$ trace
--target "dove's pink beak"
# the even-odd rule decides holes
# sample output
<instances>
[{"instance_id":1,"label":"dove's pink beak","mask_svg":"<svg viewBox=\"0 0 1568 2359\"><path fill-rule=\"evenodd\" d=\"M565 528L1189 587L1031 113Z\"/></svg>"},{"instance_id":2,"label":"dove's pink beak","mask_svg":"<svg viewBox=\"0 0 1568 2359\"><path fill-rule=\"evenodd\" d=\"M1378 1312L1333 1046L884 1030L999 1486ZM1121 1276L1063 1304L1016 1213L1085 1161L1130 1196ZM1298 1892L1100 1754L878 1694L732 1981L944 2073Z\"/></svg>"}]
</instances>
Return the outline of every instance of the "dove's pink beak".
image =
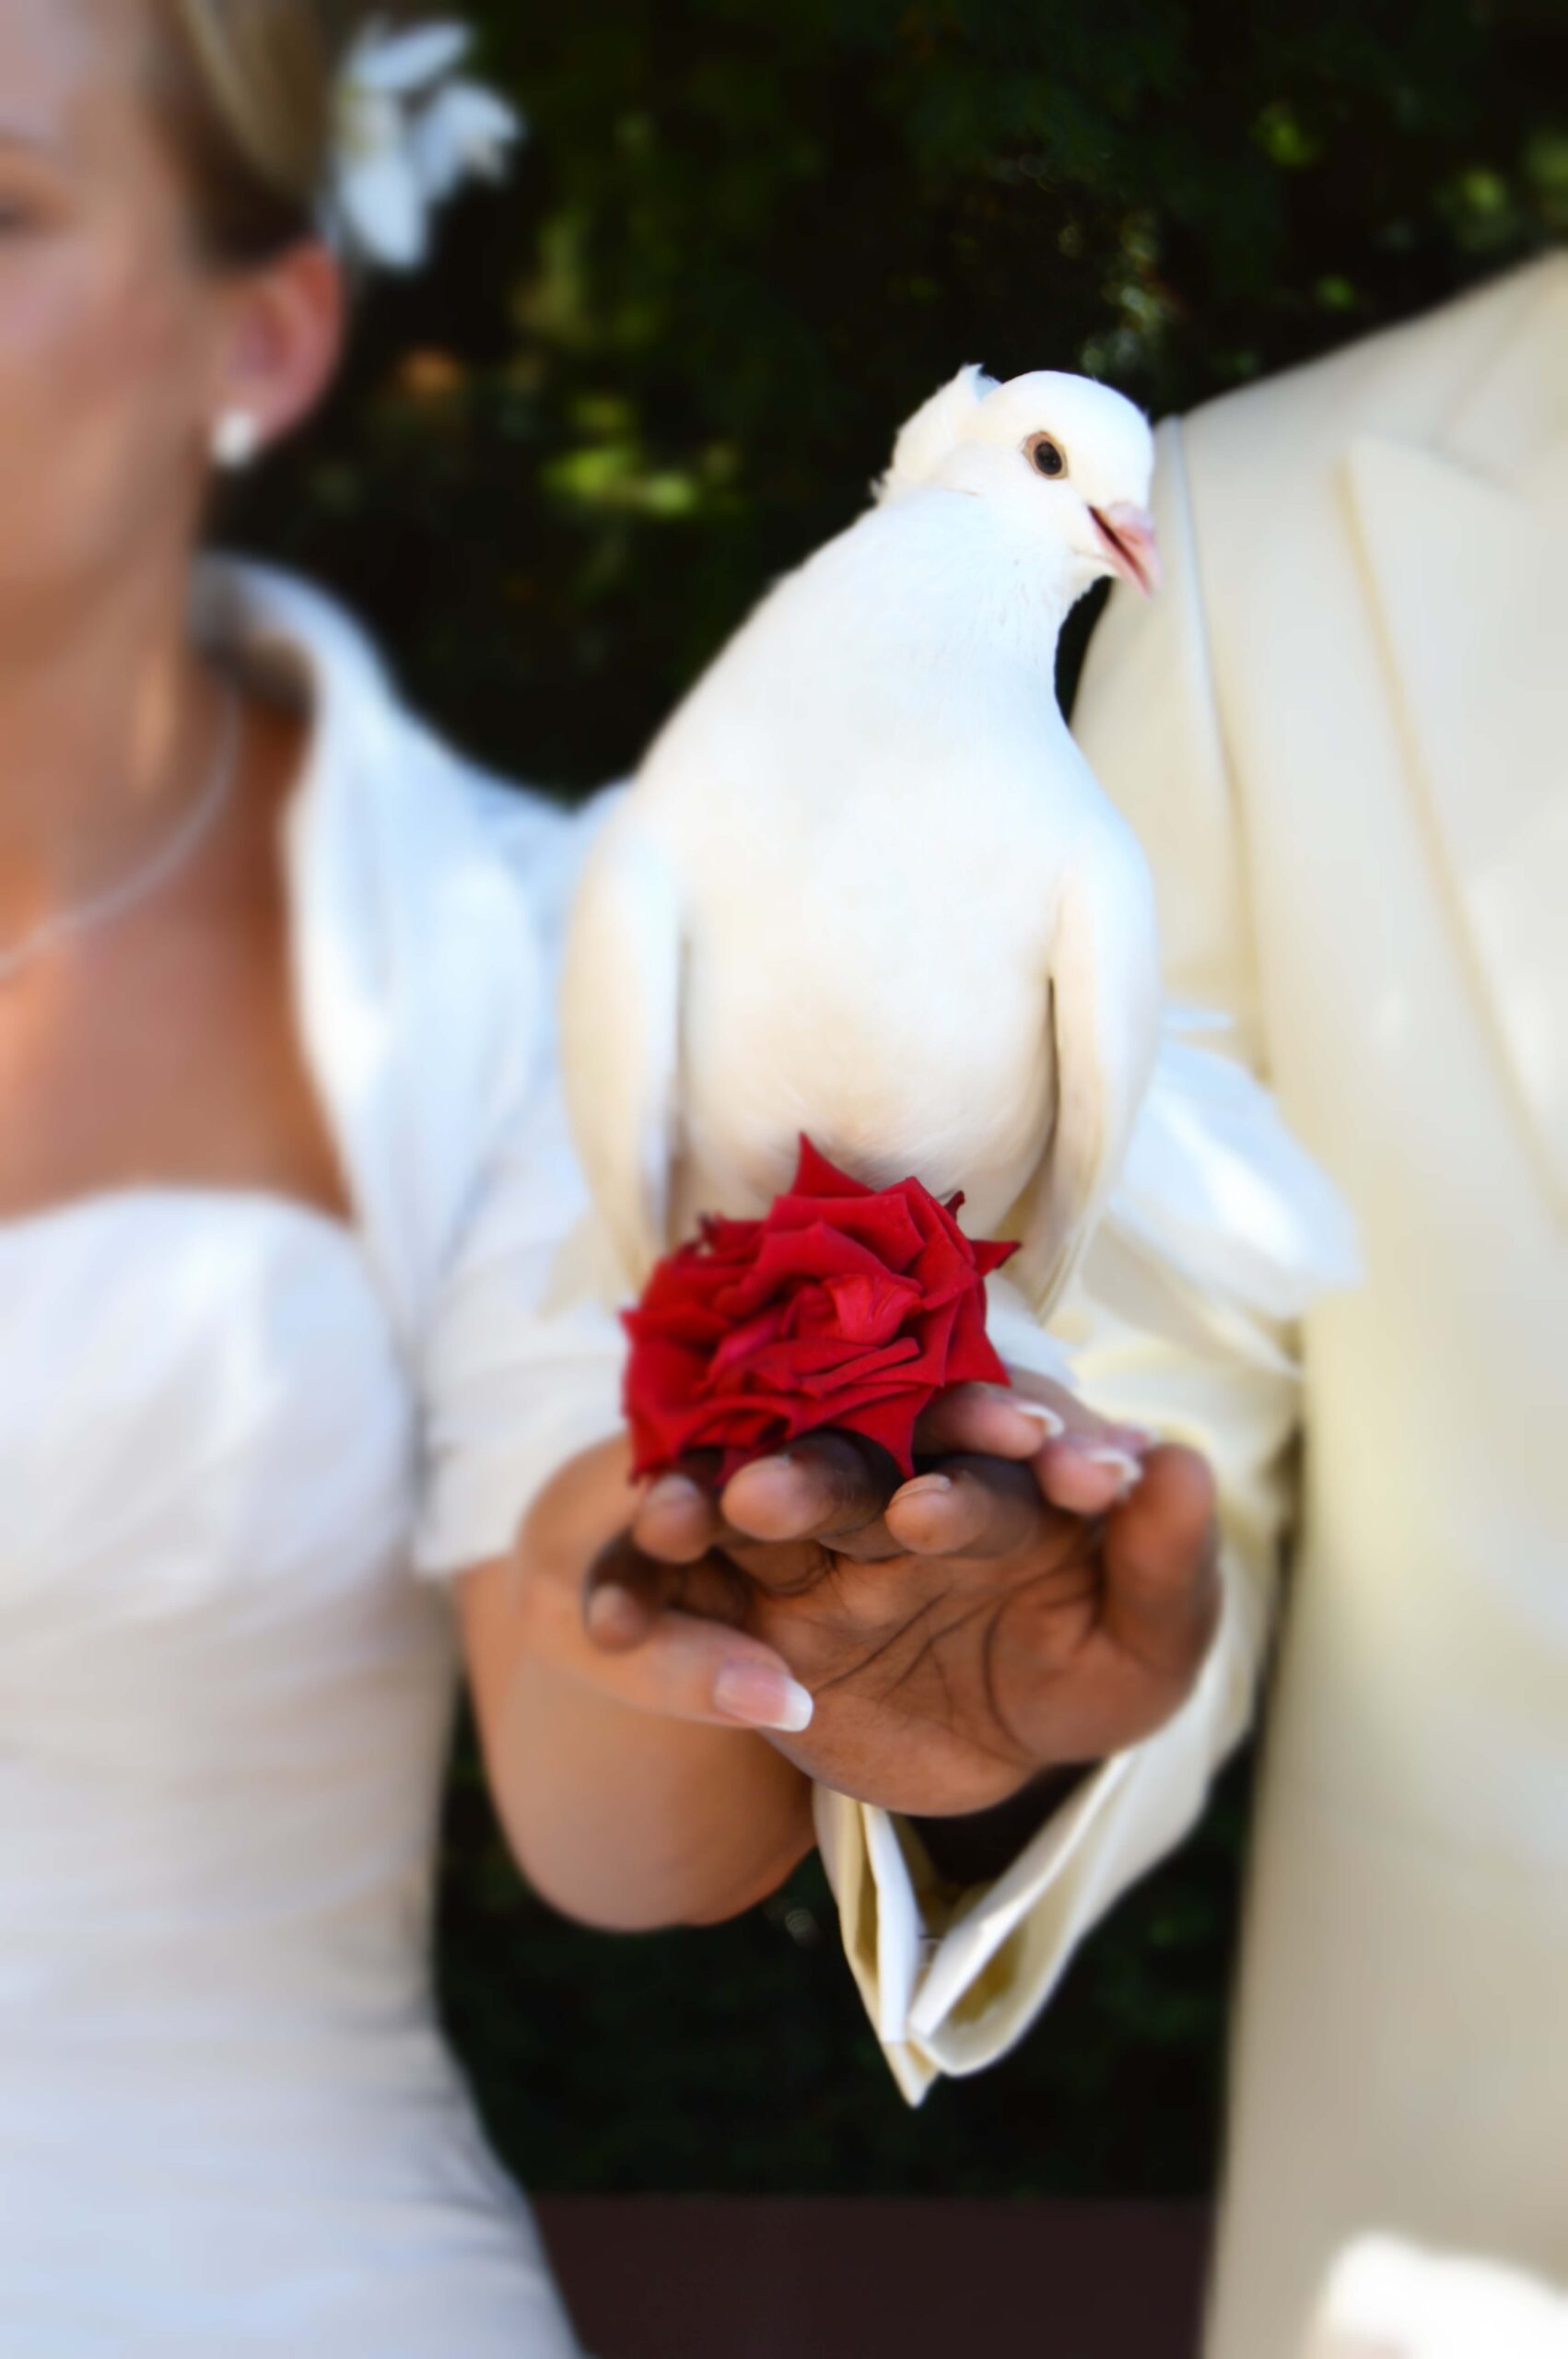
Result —
<instances>
[{"instance_id":1,"label":"dove's pink beak","mask_svg":"<svg viewBox=\"0 0 1568 2359\"><path fill-rule=\"evenodd\" d=\"M1161 587L1163 572L1153 518L1149 511L1129 503L1117 503L1102 509L1090 508L1106 558L1115 572L1148 597Z\"/></svg>"}]
</instances>

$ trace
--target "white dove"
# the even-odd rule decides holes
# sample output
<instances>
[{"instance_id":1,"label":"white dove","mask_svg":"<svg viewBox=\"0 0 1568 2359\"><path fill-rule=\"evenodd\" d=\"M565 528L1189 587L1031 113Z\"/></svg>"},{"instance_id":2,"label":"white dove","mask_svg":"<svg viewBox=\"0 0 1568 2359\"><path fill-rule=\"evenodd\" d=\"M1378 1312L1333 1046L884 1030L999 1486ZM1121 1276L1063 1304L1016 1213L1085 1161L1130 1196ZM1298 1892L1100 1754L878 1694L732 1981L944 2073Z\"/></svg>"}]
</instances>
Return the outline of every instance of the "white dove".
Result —
<instances>
[{"instance_id":1,"label":"white dove","mask_svg":"<svg viewBox=\"0 0 1568 2359\"><path fill-rule=\"evenodd\" d=\"M973 365L963 369L904 426L872 509L774 588L678 708L595 843L573 908L562 979L563 1062L573 1130L598 1208L632 1286L707 1213L757 1215L791 1179L802 1132L837 1165L875 1187L915 1175L938 1196L963 1190L969 1233L1023 1241L1009 1273L1040 1315L1059 1297L1114 1183L1156 1054L1161 1005L1153 886L1138 841L1102 793L1069 734L1054 692L1057 642L1065 616L1098 578L1118 574L1148 593L1159 579L1148 500L1153 440L1141 412L1117 393L1077 375L1036 371L999 385Z\"/></svg>"}]
</instances>

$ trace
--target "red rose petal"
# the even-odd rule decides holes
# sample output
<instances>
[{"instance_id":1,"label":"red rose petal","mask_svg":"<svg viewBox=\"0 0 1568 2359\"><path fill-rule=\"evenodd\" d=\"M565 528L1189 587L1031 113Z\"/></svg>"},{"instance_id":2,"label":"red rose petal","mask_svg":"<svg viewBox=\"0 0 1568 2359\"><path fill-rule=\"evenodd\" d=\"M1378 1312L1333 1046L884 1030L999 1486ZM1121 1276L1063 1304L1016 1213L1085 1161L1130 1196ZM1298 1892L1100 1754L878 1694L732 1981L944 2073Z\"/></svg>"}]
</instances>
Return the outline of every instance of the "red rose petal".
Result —
<instances>
[{"instance_id":1,"label":"red rose petal","mask_svg":"<svg viewBox=\"0 0 1568 2359\"><path fill-rule=\"evenodd\" d=\"M797 1170L787 1194L833 1196L849 1198L872 1193L865 1185L836 1167L815 1148L809 1137L802 1133Z\"/></svg>"},{"instance_id":2,"label":"red rose petal","mask_svg":"<svg viewBox=\"0 0 1568 2359\"><path fill-rule=\"evenodd\" d=\"M1006 1371L986 1335L984 1280L1015 1248L965 1237L954 1217L963 1197L942 1203L913 1177L878 1191L839 1170L803 1138L794 1183L761 1221L709 1219L698 1237L659 1263L638 1305L622 1320L630 1344L623 1393L639 1474L659 1471L693 1448L720 1449L723 1478L749 1459L826 1424L859 1433L887 1449L908 1473L916 1421L942 1386L980 1377L1004 1381Z\"/></svg>"},{"instance_id":3,"label":"red rose petal","mask_svg":"<svg viewBox=\"0 0 1568 2359\"><path fill-rule=\"evenodd\" d=\"M907 1279L888 1273L855 1273L827 1278L824 1290L830 1299L844 1338L850 1342L882 1343L887 1340L920 1301L920 1288Z\"/></svg>"},{"instance_id":4,"label":"red rose petal","mask_svg":"<svg viewBox=\"0 0 1568 2359\"><path fill-rule=\"evenodd\" d=\"M792 1194L779 1199L767 1217L775 1234L825 1226L839 1238L858 1240L885 1266L896 1270L907 1267L921 1249L922 1236L907 1203L900 1193L894 1191L884 1195L863 1194L853 1200L837 1200L817 1195Z\"/></svg>"}]
</instances>

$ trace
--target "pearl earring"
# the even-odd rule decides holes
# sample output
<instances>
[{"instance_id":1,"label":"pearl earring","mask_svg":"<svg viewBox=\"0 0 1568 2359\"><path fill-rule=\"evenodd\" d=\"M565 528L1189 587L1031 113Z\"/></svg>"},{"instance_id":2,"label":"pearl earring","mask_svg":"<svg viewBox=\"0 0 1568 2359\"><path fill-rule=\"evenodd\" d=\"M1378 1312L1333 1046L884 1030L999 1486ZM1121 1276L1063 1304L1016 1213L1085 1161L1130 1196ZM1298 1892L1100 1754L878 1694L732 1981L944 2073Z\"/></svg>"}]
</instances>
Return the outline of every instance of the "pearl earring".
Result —
<instances>
[{"instance_id":1,"label":"pearl earring","mask_svg":"<svg viewBox=\"0 0 1568 2359\"><path fill-rule=\"evenodd\" d=\"M226 411L216 423L212 435L212 455L216 464L227 471L240 471L252 464L259 453L262 439L260 424L251 412L238 408Z\"/></svg>"}]
</instances>

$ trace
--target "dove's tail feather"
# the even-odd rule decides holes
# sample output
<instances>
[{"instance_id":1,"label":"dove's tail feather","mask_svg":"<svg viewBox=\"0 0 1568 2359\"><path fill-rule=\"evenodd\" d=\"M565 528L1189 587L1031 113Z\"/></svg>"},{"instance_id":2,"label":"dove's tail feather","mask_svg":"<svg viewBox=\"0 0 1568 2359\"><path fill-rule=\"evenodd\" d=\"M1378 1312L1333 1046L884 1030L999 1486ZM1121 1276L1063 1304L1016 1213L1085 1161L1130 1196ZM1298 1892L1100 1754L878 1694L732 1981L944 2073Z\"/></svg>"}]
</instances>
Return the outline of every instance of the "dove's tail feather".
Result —
<instances>
[{"instance_id":1,"label":"dove's tail feather","mask_svg":"<svg viewBox=\"0 0 1568 2359\"><path fill-rule=\"evenodd\" d=\"M1353 1218L1336 1188L1288 1131L1271 1094L1236 1062L1181 1037L1188 1031L1219 1028L1209 1018L1174 1010L1166 1015L1156 1065L1118 1180L1082 1274L1082 1283L1142 1325L1178 1325L1189 1338L1196 1328L1262 1359L1276 1359L1281 1347L1270 1331L1299 1319L1320 1295L1356 1284L1360 1268Z\"/></svg>"}]
</instances>

